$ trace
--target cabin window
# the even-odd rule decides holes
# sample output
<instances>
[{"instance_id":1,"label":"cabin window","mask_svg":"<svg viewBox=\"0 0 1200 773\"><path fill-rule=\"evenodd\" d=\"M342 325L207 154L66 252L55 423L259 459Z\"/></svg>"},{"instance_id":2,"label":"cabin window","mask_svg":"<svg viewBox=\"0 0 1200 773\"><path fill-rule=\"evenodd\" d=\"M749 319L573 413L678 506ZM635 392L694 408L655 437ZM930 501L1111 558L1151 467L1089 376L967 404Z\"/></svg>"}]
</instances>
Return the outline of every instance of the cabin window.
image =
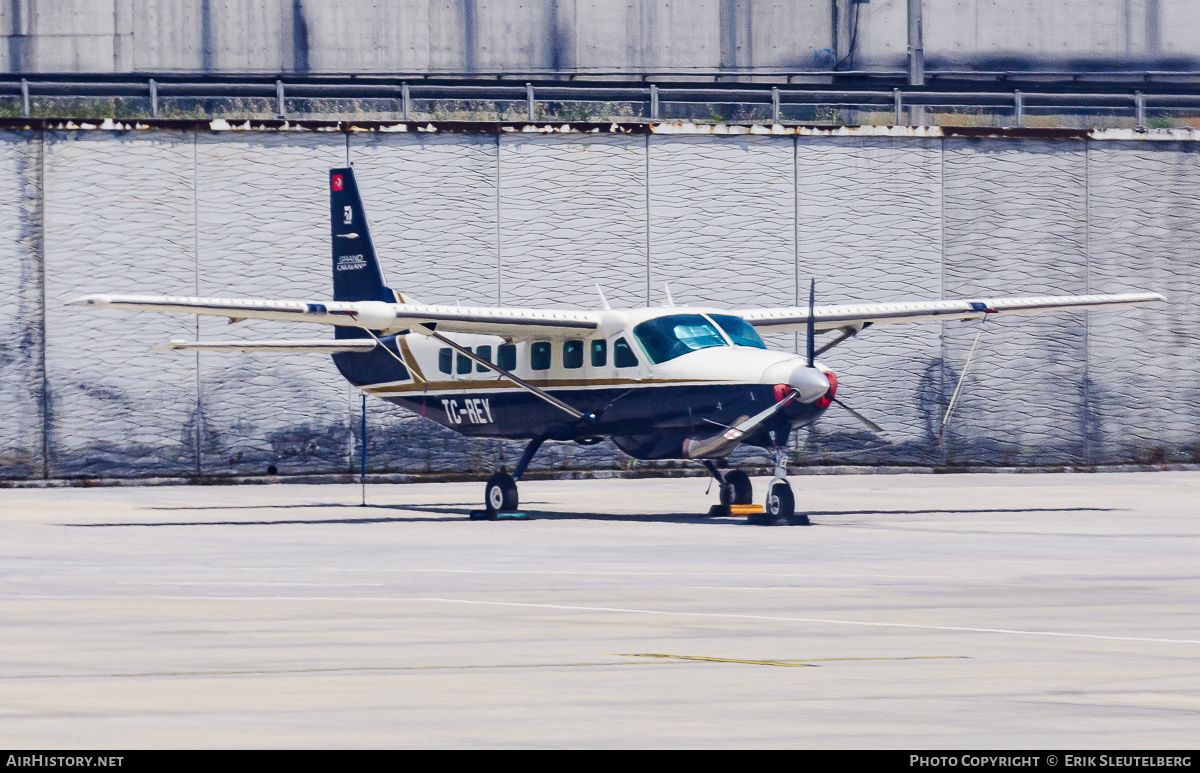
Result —
<instances>
[{"instance_id":1,"label":"cabin window","mask_svg":"<svg viewBox=\"0 0 1200 773\"><path fill-rule=\"evenodd\" d=\"M563 345L563 367L567 369L577 369L582 367L583 363L583 340L566 340Z\"/></svg>"},{"instance_id":2,"label":"cabin window","mask_svg":"<svg viewBox=\"0 0 1200 773\"><path fill-rule=\"evenodd\" d=\"M634 335L641 344L652 364L662 363L697 350L728 345L725 340L711 322L703 316L694 314L681 314L661 317L649 320L634 327Z\"/></svg>"},{"instance_id":3,"label":"cabin window","mask_svg":"<svg viewBox=\"0 0 1200 773\"><path fill-rule=\"evenodd\" d=\"M492 347L489 345L484 345L476 348L475 353L482 359L492 363ZM476 368L477 372L490 372L490 369L480 363L476 363Z\"/></svg>"},{"instance_id":4,"label":"cabin window","mask_svg":"<svg viewBox=\"0 0 1200 773\"><path fill-rule=\"evenodd\" d=\"M614 364L618 368L634 367L638 365L638 360L625 338L621 337L614 342Z\"/></svg>"},{"instance_id":5,"label":"cabin window","mask_svg":"<svg viewBox=\"0 0 1200 773\"><path fill-rule=\"evenodd\" d=\"M443 348L439 350L438 367L442 373L448 374L452 373L453 353L450 348Z\"/></svg>"},{"instance_id":6,"label":"cabin window","mask_svg":"<svg viewBox=\"0 0 1200 773\"><path fill-rule=\"evenodd\" d=\"M607 363L607 341L603 339L591 341L591 365L594 367L604 367Z\"/></svg>"},{"instance_id":7,"label":"cabin window","mask_svg":"<svg viewBox=\"0 0 1200 773\"><path fill-rule=\"evenodd\" d=\"M516 346L512 344L505 344L498 347L497 356L497 363L500 368L509 371L515 370L516 366Z\"/></svg>"},{"instance_id":8,"label":"cabin window","mask_svg":"<svg viewBox=\"0 0 1200 773\"><path fill-rule=\"evenodd\" d=\"M548 342L534 342L530 348L530 365L532 370L549 370L551 362L551 344Z\"/></svg>"},{"instance_id":9,"label":"cabin window","mask_svg":"<svg viewBox=\"0 0 1200 773\"><path fill-rule=\"evenodd\" d=\"M735 345L763 349L767 348L755 329L742 318L729 315L709 314L710 318L717 323Z\"/></svg>"},{"instance_id":10,"label":"cabin window","mask_svg":"<svg viewBox=\"0 0 1200 773\"><path fill-rule=\"evenodd\" d=\"M472 362L467 356L461 353L457 353L456 370L457 374L468 374L471 372Z\"/></svg>"}]
</instances>

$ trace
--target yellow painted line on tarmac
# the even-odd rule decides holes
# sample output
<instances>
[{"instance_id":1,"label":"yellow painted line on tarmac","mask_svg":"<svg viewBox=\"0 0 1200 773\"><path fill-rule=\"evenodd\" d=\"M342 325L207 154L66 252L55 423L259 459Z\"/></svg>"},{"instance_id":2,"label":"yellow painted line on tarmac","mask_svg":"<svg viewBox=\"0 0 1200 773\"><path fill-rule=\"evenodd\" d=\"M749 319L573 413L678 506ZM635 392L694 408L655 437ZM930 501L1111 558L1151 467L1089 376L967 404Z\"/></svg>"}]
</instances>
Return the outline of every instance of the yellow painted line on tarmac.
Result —
<instances>
[{"instance_id":1,"label":"yellow painted line on tarmac","mask_svg":"<svg viewBox=\"0 0 1200 773\"><path fill-rule=\"evenodd\" d=\"M947 655L931 656L873 657L802 658L798 659L759 660L680 655L661 653L627 653L623 654L615 654L614 657L632 657L660 659L701 661L758 665L796 667L816 667L811 664L822 662L863 661L896 661L919 660L960 659L970 659L969 656L951 656Z\"/></svg>"},{"instance_id":2,"label":"yellow painted line on tarmac","mask_svg":"<svg viewBox=\"0 0 1200 773\"><path fill-rule=\"evenodd\" d=\"M615 657L635 657L668 660L702 661L711 662L789 667L817 667L807 663L781 661L755 660L681 655L657 653L631 653L629 654L616 654Z\"/></svg>"}]
</instances>

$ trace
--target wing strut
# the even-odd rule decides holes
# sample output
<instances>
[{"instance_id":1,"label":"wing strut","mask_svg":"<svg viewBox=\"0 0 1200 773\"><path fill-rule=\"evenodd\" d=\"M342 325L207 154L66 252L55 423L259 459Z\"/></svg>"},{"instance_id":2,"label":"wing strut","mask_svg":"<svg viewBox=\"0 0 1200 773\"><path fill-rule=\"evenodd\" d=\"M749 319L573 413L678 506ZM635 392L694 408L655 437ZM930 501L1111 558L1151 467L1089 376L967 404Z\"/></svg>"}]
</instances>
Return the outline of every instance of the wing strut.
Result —
<instances>
[{"instance_id":1,"label":"wing strut","mask_svg":"<svg viewBox=\"0 0 1200 773\"><path fill-rule=\"evenodd\" d=\"M984 317L981 323L967 358L939 429L939 445L941 442L947 425L950 419L954 409L977 346L984 329L983 325L987 322L987 317Z\"/></svg>"},{"instance_id":2,"label":"wing strut","mask_svg":"<svg viewBox=\"0 0 1200 773\"><path fill-rule=\"evenodd\" d=\"M471 350L458 344L439 333L424 326L430 336L443 343L478 364L499 374L513 383L538 397L549 404L569 414L574 418L592 421L596 418L594 414L585 414L550 394L546 391L536 387L512 373L480 357Z\"/></svg>"}]
</instances>

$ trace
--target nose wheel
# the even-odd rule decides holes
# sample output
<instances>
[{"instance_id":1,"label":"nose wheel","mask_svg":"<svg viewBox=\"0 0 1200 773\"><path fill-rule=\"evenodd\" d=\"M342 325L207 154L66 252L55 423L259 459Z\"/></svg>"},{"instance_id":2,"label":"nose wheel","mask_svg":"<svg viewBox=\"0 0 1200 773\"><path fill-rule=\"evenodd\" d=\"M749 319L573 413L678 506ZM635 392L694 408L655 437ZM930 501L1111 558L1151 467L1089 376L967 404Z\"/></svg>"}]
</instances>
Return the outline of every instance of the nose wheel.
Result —
<instances>
[{"instance_id":1,"label":"nose wheel","mask_svg":"<svg viewBox=\"0 0 1200 773\"><path fill-rule=\"evenodd\" d=\"M786 478L786 467L782 450L777 450L775 456L775 477L768 486L763 513L750 515L747 522L758 525L771 525L782 520L791 525L810 525L807 514L803 512L797 513L795 509L795 497L789 482Z\"/></svg>"}]
</instances>

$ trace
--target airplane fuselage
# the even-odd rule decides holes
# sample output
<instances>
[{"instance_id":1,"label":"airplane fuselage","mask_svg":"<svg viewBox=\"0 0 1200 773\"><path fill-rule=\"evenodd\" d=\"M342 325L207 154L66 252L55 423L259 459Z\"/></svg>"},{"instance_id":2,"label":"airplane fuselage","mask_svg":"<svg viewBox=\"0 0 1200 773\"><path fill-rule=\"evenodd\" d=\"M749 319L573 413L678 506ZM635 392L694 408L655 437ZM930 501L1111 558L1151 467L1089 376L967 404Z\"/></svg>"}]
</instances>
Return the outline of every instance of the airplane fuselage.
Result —
<instances>
[{"instance_id":1,"label":"airplane fuselage","mask_svg":"<svg viewBox=\"0 0 1200 773\"><path fill-rule=\"evenodd\" d=\"M586 335L510 343L500 336L456 334L448 338L587 415L578 419L429 336L412 332L380 339L388 351L336 354L334 360L345 377L366 391L467 436L593 442L610 437L624 451L639 459L690 458L684 442L688 438L711 436L777 403L792 391L784 388L798 371L815 371L818 383L741 441L767 447L784 445L791 431L817 419L829 404L819 399L829 385L824 367L808 368L805 358L790 352L766 349L757 336L729 334L712 319L720 312L670 308L612 312L613 322ZM696 349L652 337L661 320L695 322L691 327L669 326L695 334L686 343Z\"/></svg>"}]
</instances>

